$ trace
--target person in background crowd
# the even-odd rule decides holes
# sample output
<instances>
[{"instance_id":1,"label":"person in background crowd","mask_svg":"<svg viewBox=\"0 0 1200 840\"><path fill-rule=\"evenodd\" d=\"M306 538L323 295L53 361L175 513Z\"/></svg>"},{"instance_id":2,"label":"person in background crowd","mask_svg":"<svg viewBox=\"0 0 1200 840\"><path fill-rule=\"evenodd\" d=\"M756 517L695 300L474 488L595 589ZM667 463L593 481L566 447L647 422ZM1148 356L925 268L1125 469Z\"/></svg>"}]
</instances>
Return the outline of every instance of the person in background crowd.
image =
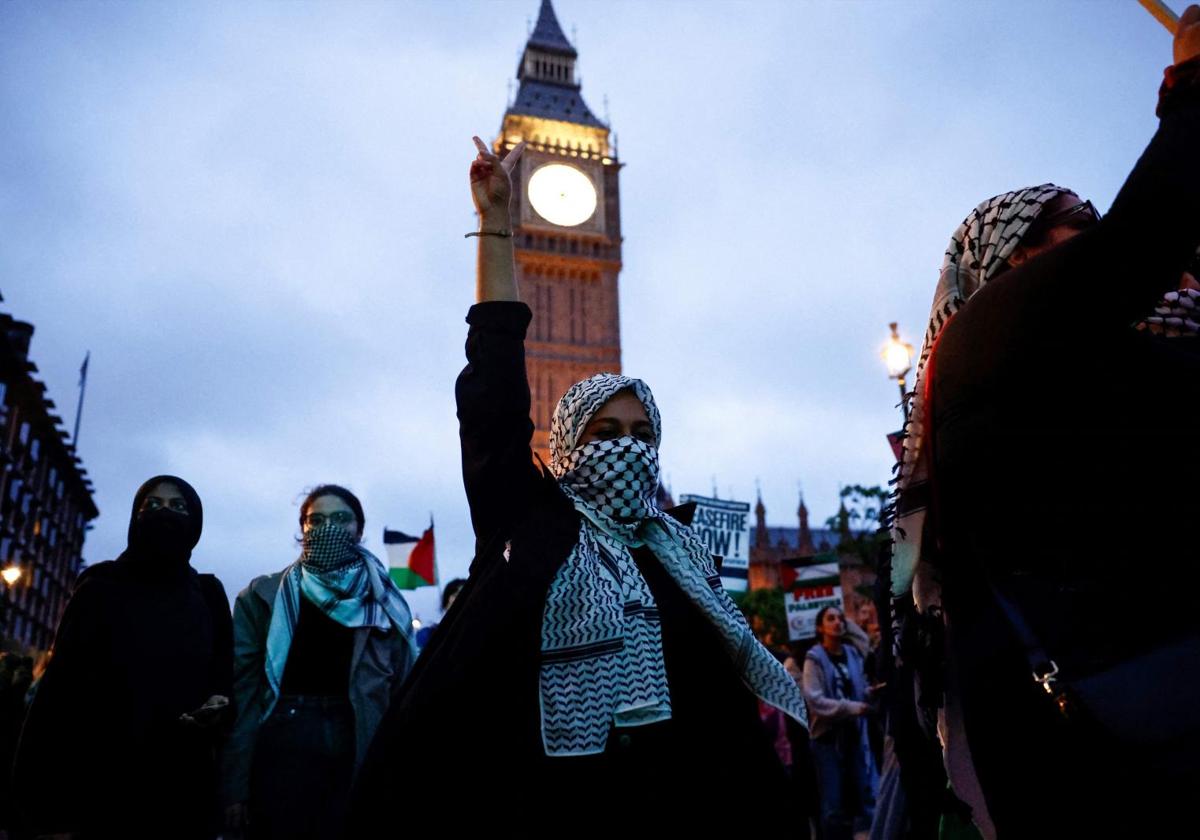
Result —
<instances>
[{"instance_id":1,"label":"person in background crowd","mask_svg":"<svg viewBox=\"0 0 1200 840\"><path fill-rule=\"evenodd\" d=\"M656 507L660 413L643 381L603 373L572 386L558 403L552 423L550 471L535 467L523 339L532 313L520 300L514 273L509 202L512 191L510 176L523 146L502 161L475 137L479 155L471 167L471 187L480 217L477 303L468 314L467 364L456 385L465 484L476 538L476 554L466 586L413 674L406 697L381 728L356 794L352 835L362 834L390 791L410 789L422 777L455 779L455 798L468 790L475 807L462 819L488 827L490 833L557 836L579 830L635 836L743 823L744 813L697 800L699 791L720 790L721 802L783 801L787 778L758 717L757 697L803 721L804 707L795 683L760 642L722 587L711 554L694 532ZM776 809L764 817L768 829L786 825L789 817Z\"/></svg>"},{"instance_id":2,"label":"person in background crowd","mask_svg":"<svg viewBox=\"0 0 1200 840\"><path fill-rule=\"evenodd\" d=\"M351 783L381 717L397 694L416 656L410 610L382 563L360 544L366 520L360 500L344 487L327 484L312 489L300 506L302 549L299 559L282 571L256 578L237 597L234 612L234 656L236 721L224 752L222 786L228 832L258 838L330 838L339 836Z\"/></svg>"},{"instance_id":3,"label":"person in background crowd","mask_svg":"<svg viewBox=\"0 0 1200 840\"><path fill-rule=\"evenodd\" d=\"M448 582L443 589L441 599L441 609L443 618L449 610L466 581L461 578L455 578ZM439 623L431 623L420 628L416 635L416 642L419 649L423 649L428 642Z\"/></svg>"},{"instance_id":4,"label":"person in background crowd","mask_svg":"<svg viewBox=\"0 0 1200 840\"><path fill-rule=\"evenodd\" d=\"M945 710L941 723L951 781L985 836L1163 836L1176 830L1181 807L1198 781L1200 633L1194 610L1156 615L1152 633L1113 633L1113 596L1127 590L1130 558L1152 558L1156 574L1184 591L1200 583L1191 536L1168 526L1194 519L1194 480L1200 460L1186 438L1199 416L1200 364L1191 342L1163 340L1195 310L1185 270L1200 238L1200 7L1190 6L1181 19L1159 102L1160 127L1103 220L1073 193L1050 185L998 196L968 216L947 253L919 366L898 497L897 595L911 583L918 609L946 631ZM1137 489L1120 495L1120 514L1084 530L1061 527L1063 522L1096 520L1095 499L1107 487Z\"/></svg>"},{"instance_id":5,"label":"person in background crowd","mask_svg":"<svg viewBox=\"0 0 1200 840\"><path fill-rule=\"evenodd\" d=\"M863 668L863 659L857 648L846 643L846 623L842 610L835 606L826 606L817 613L816 626L819 643L811 647L805 655L801 685L809 713L812 752L820 797L823 840L849 840L855 832L869 829L878 790L878 775L869 740L866 716L872 711L868 702L870 691Z\"/></svg>"},{"instance_id":6,"label":"person in background crowd","mask_svg":"<svg viewBox=\"0 0 1200 840\"><path fill-rule=\"evenodd\" d=\"M149 479L134 496L126 549L117 560L96 564L81 575L57 631L53 654L29 709L14 768L15 799L28 833L133 838L213 838L218 830L215 751L231 688L231 621L225 591L216 577L196 573L189 561L202 532L203 512L197 491L179 477L163 475Z\"/></svg>"}]
</instances>

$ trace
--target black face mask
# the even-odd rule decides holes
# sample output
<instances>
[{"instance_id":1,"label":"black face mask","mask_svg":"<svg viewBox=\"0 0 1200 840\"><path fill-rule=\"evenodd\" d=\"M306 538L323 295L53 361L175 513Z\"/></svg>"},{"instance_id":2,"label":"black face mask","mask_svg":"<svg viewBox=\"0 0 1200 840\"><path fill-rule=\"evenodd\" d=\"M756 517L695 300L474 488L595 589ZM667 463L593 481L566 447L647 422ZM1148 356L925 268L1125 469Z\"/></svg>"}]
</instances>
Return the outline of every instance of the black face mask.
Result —
<instances>
[{"instance_id":1,"label":"black face mask","mask_svg":"<svg viewBox=\"0 0 1200 840\"><path fill-rule=\"evenodd\" d=\"M164 508L151 511L145 511L138 514L131 545L150 562L161 562L175 564L186 564L190 557L193 541L193 528L188 515Z\"/></svg>"}]
</instances>

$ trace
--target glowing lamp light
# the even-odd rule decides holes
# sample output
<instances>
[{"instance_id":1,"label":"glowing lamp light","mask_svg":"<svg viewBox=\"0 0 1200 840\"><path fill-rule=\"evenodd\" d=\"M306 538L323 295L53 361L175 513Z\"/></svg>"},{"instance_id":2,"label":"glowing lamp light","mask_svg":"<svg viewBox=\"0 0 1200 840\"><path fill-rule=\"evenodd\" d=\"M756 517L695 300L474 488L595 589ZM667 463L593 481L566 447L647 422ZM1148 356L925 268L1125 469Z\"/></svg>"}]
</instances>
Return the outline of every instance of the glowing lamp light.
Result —
<instances>
[{"instance_id":1,"label":"glowing lamp light","mask_svg":"<svg viewBox=\"0 0 1200 840\"><path fill-rule=\"evenodd\" d=\"M411 624L412 622L412 627L413 631L421 629L422 625L421 621L417 618L413 618Z\"/></svg>"},{"instance_id":2,"label":"glowing lamp light","mask_svg":"<svg viewBox=\"0 0 1200 840\"><path fill-rule=\"evenodd\" d=\"M597 191L588 176L574 166L554 163L539 167L529 179L527 190L530 202L537 213L553 224L565 227L574 227L590 219L597 209Z\"/></svg>"},{"instance_id":3,"label":"glowing lamp light","mask_svg":"<svg viewBox=\"0 0 1200 840\"><path fill-rule=\"evenodd\" d=\"M11 586L17 582L22 575L22 571L20 567L15 565L11 565L0 571L0 575L7 585Z\"/></svg>"},{"instance_id":4,"label":"glowing lamp light","mask_svg":"<svg viewBox=\"0 0 1200 840\"><path fill-rule=\"evenodd\" d=\"M897 322L890 323L891 335L884 348L882 354L888 370L889 378L902 380L911 369L913 350L911 345L900 340L897 329Z\"/></svg>"},{"instance_id":5,"label":"glowing lamp light","mask_svg":"<svg viewBox=\"0 0 1200 840\"><path fill-rule=\"evenodd\" d=\"M898 380L900 395L900 405L904 419L908 421L908 409L905 379L912 366L913 349L911 345L901 340L898 331L896 321L889 324L891 334L881 353L887 368L889 378Z\"/></svg>"}]
</instances>

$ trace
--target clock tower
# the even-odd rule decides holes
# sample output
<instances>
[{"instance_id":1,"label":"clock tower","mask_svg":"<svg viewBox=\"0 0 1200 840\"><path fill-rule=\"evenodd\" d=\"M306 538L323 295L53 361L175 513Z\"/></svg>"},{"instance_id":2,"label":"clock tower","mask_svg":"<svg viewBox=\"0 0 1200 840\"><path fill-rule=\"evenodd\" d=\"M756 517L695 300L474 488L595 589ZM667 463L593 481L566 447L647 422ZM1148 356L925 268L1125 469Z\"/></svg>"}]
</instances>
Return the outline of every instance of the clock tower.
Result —
<instances>
[{"instance_id":1,"label":"clock tower","mask_svg":"<svg viewBox=\"0 0 1200 840\"><path fill-rule=\"evenodd\" d=\"M560 396L575 382L600 372L620 372L620 340L618 302L618 276L622 266L618 179L620 166L608 126L594 115L583 101L575 72L577 53L562 31L550 0L542 0L538 18L516 71L520 89L505 114L495 150L501 157L523 140L528 144L517 170L512 201L516 272L523 299L534 313L525 346L535 428L533 447L547 463L550 418Z\"/></svg>"}]
</instances>

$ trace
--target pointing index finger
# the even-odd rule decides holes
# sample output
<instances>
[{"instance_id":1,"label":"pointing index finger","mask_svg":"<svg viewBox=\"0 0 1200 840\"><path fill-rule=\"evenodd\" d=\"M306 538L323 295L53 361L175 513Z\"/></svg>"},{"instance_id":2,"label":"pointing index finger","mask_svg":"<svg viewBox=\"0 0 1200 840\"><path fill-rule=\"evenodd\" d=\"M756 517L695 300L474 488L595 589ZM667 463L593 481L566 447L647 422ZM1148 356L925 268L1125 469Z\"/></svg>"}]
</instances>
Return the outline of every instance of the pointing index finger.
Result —
<instances>
[{"instance_id":1,"label":"pointing index finger","mask_svg":"<svg viewBox=\"0 0 1200 840\"><path fill-rule=\"evenodd\" d=\"M493 153L483 141L477 136L473 136L472 139L480 154L486 157L494 157Z\"/></svg>"}]
</instances>

